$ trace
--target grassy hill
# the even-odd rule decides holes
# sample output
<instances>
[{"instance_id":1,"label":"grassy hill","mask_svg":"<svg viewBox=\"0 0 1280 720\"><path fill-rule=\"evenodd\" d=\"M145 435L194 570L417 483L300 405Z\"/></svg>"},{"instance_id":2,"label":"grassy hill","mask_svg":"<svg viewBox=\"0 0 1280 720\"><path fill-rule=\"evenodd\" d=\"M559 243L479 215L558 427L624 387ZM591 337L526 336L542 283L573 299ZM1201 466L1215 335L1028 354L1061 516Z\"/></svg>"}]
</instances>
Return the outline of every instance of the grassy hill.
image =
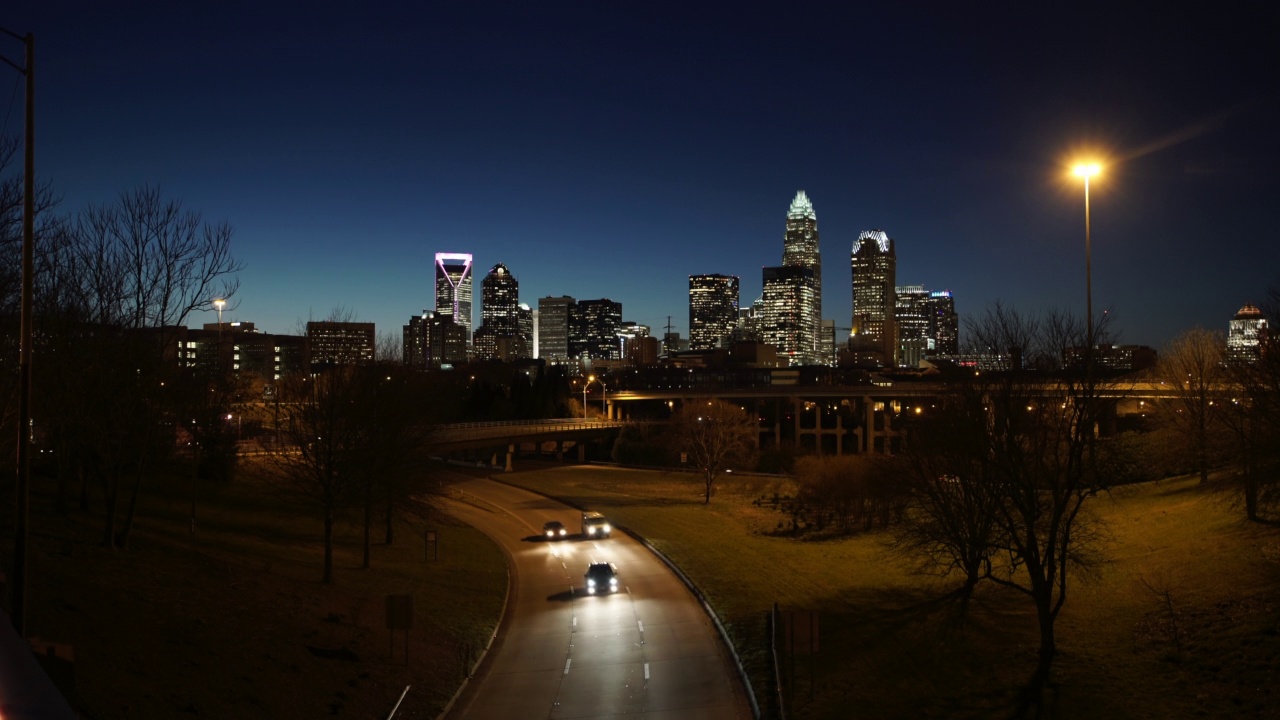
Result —
<instances>
[{"instance_id":1,"label":"grassy hill","mask_svg":"<svg viewBox=\"0 0 1280 720\"><path fill-rule=\"evenodd\" d=\"M794 718L900 717L1003 718L1019 710L1022 687L1034 668L1037 640L1034 610L1022 594L993 586L981 588L963 619L943 596L954 586L913 573L885 549L884 537L876 532L813 543L773 533L787 519L772 508L771 497L791 491L785 481L744 475L727 481L709 506L702 505L698 480L690 475L600 467L570 467L501 475L502 479L600 511L647 538L684 569L707 594L746 659L758 693L769 684L764 615L771 605L820 613L820 652L795 658L792 706ZM1246 523L1221 495L1186 478L1123 487L1095 500L1090 509L1105 524L1104 561L1091 576L1072 578L1058 633L1059 650L1050 698L1054 718L1280 717L1280 527Z\"/></svg>"}]
</instances>

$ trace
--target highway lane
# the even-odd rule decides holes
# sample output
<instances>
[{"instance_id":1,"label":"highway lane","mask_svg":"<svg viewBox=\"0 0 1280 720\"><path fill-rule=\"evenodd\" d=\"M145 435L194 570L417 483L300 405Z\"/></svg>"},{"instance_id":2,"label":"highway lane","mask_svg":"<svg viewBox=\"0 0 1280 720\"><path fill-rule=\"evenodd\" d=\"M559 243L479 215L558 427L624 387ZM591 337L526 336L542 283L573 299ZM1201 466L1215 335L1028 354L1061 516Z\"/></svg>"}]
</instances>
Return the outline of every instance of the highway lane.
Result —
<instances>
[{"instance_id":1,"label":"highway lane","mask_svg":"<svg viewBox=\"0 0 1280 720\"><path fill-rule=\"evenodd\" d=\"M464 478L455 483L447 506L451 513L491 536L511 558L513 580L507 614L486 659L448 716L455 719L572 718L734 719L751 717L750 707L735 669L712 624L696 600L660 560L625 534L616 532L609 539L587 540L576 534L564 541L546 541L540 536L543 522L559 519L575 534L580 525L578 511L533 493L482 478ZM583 574L592 561L614 562L619 569L621 591L613 595L587 596Z\"/></svg>"}]
</instances>

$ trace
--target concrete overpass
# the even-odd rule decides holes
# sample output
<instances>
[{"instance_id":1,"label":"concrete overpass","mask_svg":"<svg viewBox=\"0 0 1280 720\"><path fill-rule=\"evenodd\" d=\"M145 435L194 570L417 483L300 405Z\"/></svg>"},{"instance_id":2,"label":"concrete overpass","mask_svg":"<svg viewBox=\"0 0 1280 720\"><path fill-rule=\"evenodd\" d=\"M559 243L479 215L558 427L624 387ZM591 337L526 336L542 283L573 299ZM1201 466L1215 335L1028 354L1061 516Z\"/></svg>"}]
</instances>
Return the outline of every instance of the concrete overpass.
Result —
<instances>
[{"instance_id":1,"label":"concrete overpass","mask_svg":"<svg viewBox=\"0 0 1280 720\"><path fill-rule=\"evenodd\" d=\"M585 461L585 442L615 436L626 423L620 420L582 419L541 419L534 420L460 423L437 425L433 444L440 452L448 454L478 450L494 450L495 457L499 449L505 449L505 469L510 472L521 444L533 443L541 447L548 443L555 443L556 460L562 460L566 446L577 447L579 462Z\"/></svg>"}]
</instances>

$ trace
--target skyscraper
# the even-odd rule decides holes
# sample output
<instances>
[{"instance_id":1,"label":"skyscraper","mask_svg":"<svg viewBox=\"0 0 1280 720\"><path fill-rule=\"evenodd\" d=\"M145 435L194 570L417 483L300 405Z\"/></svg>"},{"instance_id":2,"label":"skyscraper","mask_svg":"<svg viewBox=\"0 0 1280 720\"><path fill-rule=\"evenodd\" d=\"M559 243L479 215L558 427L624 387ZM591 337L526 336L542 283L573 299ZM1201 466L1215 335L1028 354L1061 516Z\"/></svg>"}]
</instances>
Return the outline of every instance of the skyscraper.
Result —
<instances>
[{"instance_id":1,"label":"skyscraper","mask_svg":"<svg viewBox=\"0 0 1280 720\"><path fill-rule=\"evenodd\" d=\"M473 344L477 358L482 359L509 359L522 356L521 351L519 319L518 282L505 265L499 263L494 266L481 282L481 305L482 325L473 336Z\"/></svg>"},{"instance_id":2,"label":"skyscraper","mask_svg":"<svg viewBox=\"0 0 1280 720\"><path fill-rule=\"evenodd\" d=\"M689 333L691 350L711 349L720 346L723 340L733 334L737 320L739 301L739 277L717 274L689 276Z\"/></svg>"},{"instance_id":3,"label":"skyscraper","mask_svg":"<svg viewBox=\"0 0 1280 720\"><path fill-rule=\"evenodd\" d=\"M469 343L473 327L472 304L473 294L472 255L461 253L435 253L435 277L436 281L435 296L437 313L450 315L456 324L462 327Z\"/></svg>"},{"instance_id":4,"label":"skyscraper","mask_svg":"<svg viewBox=\"0 0 1280 720\"><path fill-rule=\"evenodd\" d=\"M959 353L958 332L958 316L955 308L954 299L950 291L931 291L928 303L929 313L929 331L936 344L936 353L944 355L955 355Z\"/></svg>"},{"instance_id":5,"label":"skyscraper","mask_svg":"<svg viewBox=\"0 0 1280 720\"><path fill-rule=\"evenodd\" d=\"M822 314L822 278L818 228L814 207L804 190L799 190L790 205L786 222L782 266L799 267L812 271L811 279L806 281L810 287L803 292L794 293L801 305L797 311L802 326L798 335L801 346L796 348L796 353L802 363L816 362L820 354L818 345L821 334Z\"/></svg>"},{"instance_id":6,"label":"skyscraper","mask_svg":"<svg viewBox=\"0 0 1280 720\"><path fill-rule=\"evenodd\" d=\"M549 364L564 363L569 359L569 319L576 302L574 298L568 296L540 298L538 305L538 358L546 360Z\"/></svg>"},{"instance_id":7,"label":"skyscraper","mask_svg":"<svg viewBox=\"0 0 1280 720\"><path fill-rule=\"evenodd\" d=\"M618 337L621 326L622 304L605 298L595 300L580 300L571 310L569 320L569 354L571 358L610 359L621 359L621 347Z\"/></svg>"},{"instance_id":8,"label":"skyscraper","mask_svg":"<svg viewBox=\"0 0 1280 720\"><path fill-rule=\"evenodd\" d=\"M818 355L818 333L820 329L809 322L811 318L805 311L811 304L816 293L813 270L808 267L794 266L769 267L763 268L763 305L758 327L763 342L776 348L780 358L785 357L792 366L813 363Z\"/></svg>"},{"instance_id":9,"label":"skyscraper","mask_svg":"<svg viewBox=\"0 0 1280 720\"><path fill-rule=\"evenodd\" d=\"M1267 340L1268 324L1263 312L1254 305L1246 303L1230 321L1227 339L1227 357L1232 360L1246 362L1254 362L1260 357L1262 345Z\"/></svg>"},{"instance_id":10,"label":"skyscraper","mask_svg":"<svg viewBox=\"0 0 1280 720\"><path fill-rule=\"evenodd\" d=\"M851 325L850 348L858 362L873 362L892 367L896 364L897 336L896 325L894 321L895 309L896 255L893 241L883 230L869 230L861 233L852 246L851 257L853 309Z\"/></svg>"},{"instance_id":11,"label":"skyscraper","mask_svg":"<svg viewBox=\"0 0 1280 720\"><path fill-rule=\"evenodd\" d=\"M895 287L895 321L898 331L897 362L901 367L916 367L932 348L930 333L929 294L921 284Z\"/></svg>"}]
</instances>

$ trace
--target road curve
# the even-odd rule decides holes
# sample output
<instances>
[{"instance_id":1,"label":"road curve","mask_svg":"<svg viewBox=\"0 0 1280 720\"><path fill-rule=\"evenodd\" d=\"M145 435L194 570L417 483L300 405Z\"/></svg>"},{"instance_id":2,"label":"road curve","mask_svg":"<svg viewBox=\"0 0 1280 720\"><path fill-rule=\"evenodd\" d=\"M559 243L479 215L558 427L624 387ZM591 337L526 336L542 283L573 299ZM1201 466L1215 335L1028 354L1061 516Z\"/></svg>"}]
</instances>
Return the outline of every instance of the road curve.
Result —
<instances>
[{"instance_id":1,"label":"road curve","mask_svg":"<svg viewBox=\"0 0 1280 720\"><path fill-rule=\"evenodd\" d=\"M578 511L537 494L486 479L459 476L447 501L449 513L488 534L507 552L512 569L512 586L506 615L485 660L447 716L454 720L508 720L512 718L575 718L730 719L751 718L750 706L736 671L711 622L693 596L658 558L621 532L608 539L586 540L577 535L552 543L541 538L542 523L559 519L574 533L579 529ZM609 561L618 566L622 590L615 595L587 596L582 575L590 561Z\"/></svg>"}]
</instances>

